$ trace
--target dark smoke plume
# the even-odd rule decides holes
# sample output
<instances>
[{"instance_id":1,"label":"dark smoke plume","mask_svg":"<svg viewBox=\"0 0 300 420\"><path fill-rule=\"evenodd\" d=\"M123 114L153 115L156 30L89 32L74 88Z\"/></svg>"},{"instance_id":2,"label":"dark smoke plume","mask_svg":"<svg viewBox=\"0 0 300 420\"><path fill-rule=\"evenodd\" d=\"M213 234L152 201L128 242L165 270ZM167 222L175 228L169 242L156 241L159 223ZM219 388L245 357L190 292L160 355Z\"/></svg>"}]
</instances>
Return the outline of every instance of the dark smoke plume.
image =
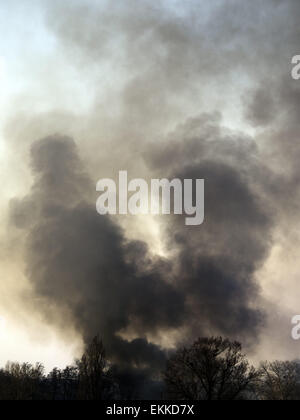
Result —
<instances>
[{"instance_id":1,"label":"dark smoke plume","mask_svg":"<svg viewBox=\"0 0 300 420\"><path fill-rule=\"evenodd\" d=\"M27 232L26 251L27 273L46 311L48 304L57 308L61 317L64 312L70 313L76 326L88 342L98 330L102 334L109 355L113 361L121 365L138 366L150 365L155 371L162 368L164 361L164 352L158 347L148 342L145 333L154 333L161 329L174 328L183 322L185 311L184 297L164 278L166 267L163 261L152 260L144 243L126 241L121 228L108 217L99 217L94 206L85 200L85 196L92 195L95 189L83 171L75 144L71 139L56 136L44 139L34 144L31 151L32 163L35 179L30 195L21 200L15 200L12 204L12 218L18 226L23 222ZM136 324L138 331L144 332L142 336L129 342L116 335L132 323Z\"/></svg>"},{"instance_id":2,"label":"dark smoke plume","mask_svg":"<svg viewBox=\"0 0 300 420\"><path fill-rule=\"evenodd\" d=\"M201 127L213 121L204 121L207 117L200 119L199 136L184 140L188 150L190 140L193 144L194 163L182 154L179 164L170 167L170 174L193 179L205 177L207 181L207 218L204 228L189 229L184 226L183 220L170 220L165 235L166 242L178 252L175 260L167 261L150 256L146 244L142 242L127 241L123 231L112 218L99 216L90 200L94 189L83 168L75 144L71 139L55 136L35 142L31 150L31 165L35 179L30 194L22 200L15 200L12 204L12 217L15 223L27 231L26 250L27 274L47 314L47 306L54 307L60 315L66 313L87 341L99 330L111 359L122 369L151 367L153 375L163 369L165 358L164 350L148 341L147 335L170 329L186 327L187 337L212 331L237 336L256 334L262 320L261 312L250 307L257 296L258 290L253 278L255 270L263 259L268 248L269 220L251 187L250 169L253 158L251 152L245 160L246 165L239 171L234 161L242 152L239 146L240 142L231 145L231 163L226 164L218 159L218 154L222 155L222 141L214 139L214 158L205 156L207 147L205 137L201 139ZM129 327L133 327L138 337L130 341L120 337L119 333ZM167 147L165 154L160 153L159 164L167 168L167 161L172 162L171 154ZM157 160L153 151L152 164ZM180 143L175 149L180 153ZM193 121L193 125L198 129L198 125ZM201 153L197 152L197 142Z\"/></svg>"}]
</instances>

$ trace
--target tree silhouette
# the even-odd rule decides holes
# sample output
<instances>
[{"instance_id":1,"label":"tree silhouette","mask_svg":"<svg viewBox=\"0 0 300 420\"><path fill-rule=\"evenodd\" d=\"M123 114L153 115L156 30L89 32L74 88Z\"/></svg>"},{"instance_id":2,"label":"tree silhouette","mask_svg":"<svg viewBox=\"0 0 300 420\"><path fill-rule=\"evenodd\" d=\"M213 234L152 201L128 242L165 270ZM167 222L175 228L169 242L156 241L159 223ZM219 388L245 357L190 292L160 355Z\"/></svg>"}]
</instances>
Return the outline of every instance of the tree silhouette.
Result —
<instances>
[{"instance_id":1,"label":"tree silhouette","mask_svg":"<svg viewBox=\"0 0 300 420\"><path fill-rule=\"evenodd\" d=\"M167 389L167 395L169 398L186 400L233 400L249 398L260 376L260 372L253 367L250 367L243 354L241 344L237 342L232 342L226 339L225 338L200 338L189 348L181 348L169 359L165 373L164 378Z\"/></svg>"},{"instance_id":2,"label":"tree silhouette","mask_svg":"<svg viewBox=\"0 0 300 420\"><path fill-rule=\"evenodd\" d=\"M0 393L1 399L12 400L38 400L43 398L44 378L44 369L43 365L38 363L34 366L30 364L26 363L21 364L17 363L8 363L4 371L1 371L0 376Z\"/></svg>"},{"instance_id":3,"label":"tree silhouette","mask_svg":"<svg viewBox=\"0 0 300 420\"><path fill-rule=\"evenodd\" d=\"M97 336L92 341L85 351L80 360L76 361L75 365L69 366L62 370L55 368L45 377L43 365L37 364L34 366L30 364L8 363L4 369L0 370L0 400L104 400L117 398L119 394L118 387L113 377L111 368L106 358L104 346L99 336Z\"/></svg>"},{"instance_id":4,"label":"tree silhouette","mask_svg":"<svg viewBox=\"0 0 300 420\"><path fill-rule=\"evenodd\" d=\"M85 400L105 400L115 398L118 392L118 387L113 378L112 370L107 360L104 346L102 341L99 336L96 336L86 350L81 359L77 361L78 376L79 384L79 398Z\"/></svg>"},{"instance_id":5,"label":"tree silhouette","mask_svg":"<svg viewBox=\"0 0 300 420\"><path fill-rule=\"evenodd\" d=\"M259 369L250 366L243 353L241 344L227 339L211 337L213 338L200 338L190 347L179 348L168 360L166 369L163 375L166 388L165 398L179 400L233 400L250 399L273 400L300 400L300 362L280 361L262 363ZM86 348L82 357L71 366L61 369L55 368L46 376L42 364L33 365L26 363L8 363L4 369L0 369L0 400L107 400L134 399L141 385L145 386L143 374L139 375L137 370L134 376L125 371L120 377L120 371L116 365L112 366L106 356L105 349L101 339L97 335ZM114 377L118 377L123 387L118 385ZM124 383L129 385L124 392ZM147 386L151 387L150 382Z\"/></svg>"},{"instance_id":6,"label":"tree silhouette","mask_svg":"<svg viewBox=\"0 0 300 420\"><path fill-rule=\"evenodd\" d=\"M260 387L260 398L267 400L300 400L300 367L299 362L293 361L295 362L287 361L284 362L280 361L276 361L271 363L265 362L261 364L262 374L261 386Z\"/></svg>"}]
</instances>

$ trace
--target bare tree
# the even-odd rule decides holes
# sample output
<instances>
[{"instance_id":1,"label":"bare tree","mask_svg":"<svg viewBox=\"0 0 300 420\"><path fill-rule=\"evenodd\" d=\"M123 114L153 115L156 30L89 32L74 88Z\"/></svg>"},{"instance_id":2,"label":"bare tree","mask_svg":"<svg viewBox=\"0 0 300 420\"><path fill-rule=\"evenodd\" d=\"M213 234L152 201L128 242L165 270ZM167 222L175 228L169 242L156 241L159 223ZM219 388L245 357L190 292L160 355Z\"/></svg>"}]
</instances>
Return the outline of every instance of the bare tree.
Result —
<instances>
[{"instance_id":1,"label":"bare tree","mask_svg":"<svg viewBox=\"0 0 300 420\"><path fill-rule=\"evenodd\" d=\"M42 399L42 394L44 375L44 369L43 365L38 363L34 366L28 363L18 364L20 363L8 363L4 371L2 371L2 376L6 377L6 382L5 399L10 400L35 400Z\"/></svg>"},{"instance_id":2,"label":"bare tree","mask_svg":"<svg viewBox=\"0 0 300 420\"><path fill-rule=\"evenodd\" d=\"M300 369L299 362L283 361L276 361L271 363L265 362L261 364L262 373L263 373L260 387L259 387L261 399L270 400L300 400Z\"/></svg>"},{"instance_id":3,"label":"bare tree","mask_svg":"<svg viewBox=\"0 0 300 420\"><path fill-rule=\"evenodd\" d=\"M61 372L62 392L62 396L63 400L76 400L78 395L79 381L79 374L78 367L76 366L68 366L63 370Z\"/></svg>"},{"instance_id":4,"label":"bare tree","mask_svg":"<svg viewBox=\"0 0 300 420\"><path fill-rule=\"evenodd\" d=\"M242 352L242 348L240 343L227 340L220 337L216 338L200 338L189 348L181 348L169 359L164 377L167 389L167 395L171 398L190 400L234 400L248 398L260 376L260 372L253 367L250 367Z\"/></svg>"},{"instance_id":5,"label":"bare tree","mask_svg":"<svg viewBox=\"0 0 300 420\"><path fill-rule=\"evenodd\" d=\"M99 336L96 336L86 350L80 361L77 361L77 365L79 376L79 398L86 400L100 400L107 399L111 388L114 386L109 364L107 361L104 347L102 341Z\"/></svg>"},{"instance_id":6,"label":"bare tree","mask_svg":"<svg viewBox=\"0 0 300 420\"><path fill-rule=\"evenodd\" d=\"M79 372L77 366L68 366L62 370L55 368L48 374L47 380L49 399L54 400L76 400L78 395Z\"/></svg>"},{"instance_id":7,"label":"bare tree","mask_svg":"<svg viewBox=\"0 0 300 420\"><path fill-rule=\"evenodd\" d=\"M60 391L62 380L62 373L60 369L56 368L55 368L49 373L48 377L49 391L50 397L52 401L59 399Z\"/></svg>"}]
</instances>

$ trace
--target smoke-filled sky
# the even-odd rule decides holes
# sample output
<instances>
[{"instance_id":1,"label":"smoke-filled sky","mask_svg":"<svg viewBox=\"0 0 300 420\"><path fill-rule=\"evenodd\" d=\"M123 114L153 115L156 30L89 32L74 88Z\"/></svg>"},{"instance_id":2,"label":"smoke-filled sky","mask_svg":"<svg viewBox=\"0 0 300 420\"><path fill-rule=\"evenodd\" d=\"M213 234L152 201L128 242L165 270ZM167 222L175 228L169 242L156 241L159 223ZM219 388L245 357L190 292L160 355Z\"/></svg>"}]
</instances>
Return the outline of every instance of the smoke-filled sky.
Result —
<instances>
[{"instance_id":1,"label":"smoke-filled sky","mask_svg":"<svg viewBox=\"0 0 300 420\"><path fill-rule=\"evenodd\" d=\"M203 335L220 334L241 340L252 360L299 358L300 344L291 340L291 318L300 312L298 280L300 243L299 183L300 82L291 78L291 58L300 53L299 0L195 0L183 1L113 0L13 0L0 5L0 169L2 184L0 195L1 221L0 307L1 325L0 365L9 360L43 361L47 368L69 364L92 336L100 332L111 358L122 371L143 375L160 370L164 363L166 350ZM119 170L127 170L131 178L180 178L205 179L205 223L199 227L186 227L181 216L99 216L96 211L96 183L100 178L117 177Z\"/></svg>"}]
</instances>

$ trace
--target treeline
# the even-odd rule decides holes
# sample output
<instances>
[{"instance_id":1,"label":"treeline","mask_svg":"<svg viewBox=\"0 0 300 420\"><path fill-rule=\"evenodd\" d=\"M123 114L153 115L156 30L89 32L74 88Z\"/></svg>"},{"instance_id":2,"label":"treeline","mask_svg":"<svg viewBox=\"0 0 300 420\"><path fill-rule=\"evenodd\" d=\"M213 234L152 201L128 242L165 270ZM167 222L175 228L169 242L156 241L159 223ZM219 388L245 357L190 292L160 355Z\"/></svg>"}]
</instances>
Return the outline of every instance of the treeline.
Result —
<instances>
[{"instance_id":1,"label":"treeline","mask_svg":"<svg viewBox=\"0 0 300 420\"><path fill-rule=\"evenodd\" d=\"M258 369L250 365L242 351L242 347L240 343L221 338L199 338L191 347L180 348L169 357L165 371L161 373L161 380L164 386L164 391L160 399L187 400L300 400L300 363L296 361L287 361L263 362ZM33 366L29 364L9 363L5 368L0 370L0 400L120 400L128 399L128 395L123 395L113 368L107 360L104 347L100 338L96 337L86 350L81 359L76 361L74 365L61 370L56 368L46 376L43 365L39 364Z\"/></svg>"},{"instance_id":2,"label":"treeline","mask_svg":"<svg viewBox=\"0 0 300 420\"><path fill-rule=\"evenodd\" d=\"M119 393L118 386L113 377L112 370L106 358L103 344L99 337L96 337L87 349L80 360L77 360L73 366L69 366L64 369L55 368L47 375L45 375L45 370L42 364L30 365L31 364L8 363L5 369L0 370L0 400L102 400L119 399Z\"/></svg>"}]
</instances>

